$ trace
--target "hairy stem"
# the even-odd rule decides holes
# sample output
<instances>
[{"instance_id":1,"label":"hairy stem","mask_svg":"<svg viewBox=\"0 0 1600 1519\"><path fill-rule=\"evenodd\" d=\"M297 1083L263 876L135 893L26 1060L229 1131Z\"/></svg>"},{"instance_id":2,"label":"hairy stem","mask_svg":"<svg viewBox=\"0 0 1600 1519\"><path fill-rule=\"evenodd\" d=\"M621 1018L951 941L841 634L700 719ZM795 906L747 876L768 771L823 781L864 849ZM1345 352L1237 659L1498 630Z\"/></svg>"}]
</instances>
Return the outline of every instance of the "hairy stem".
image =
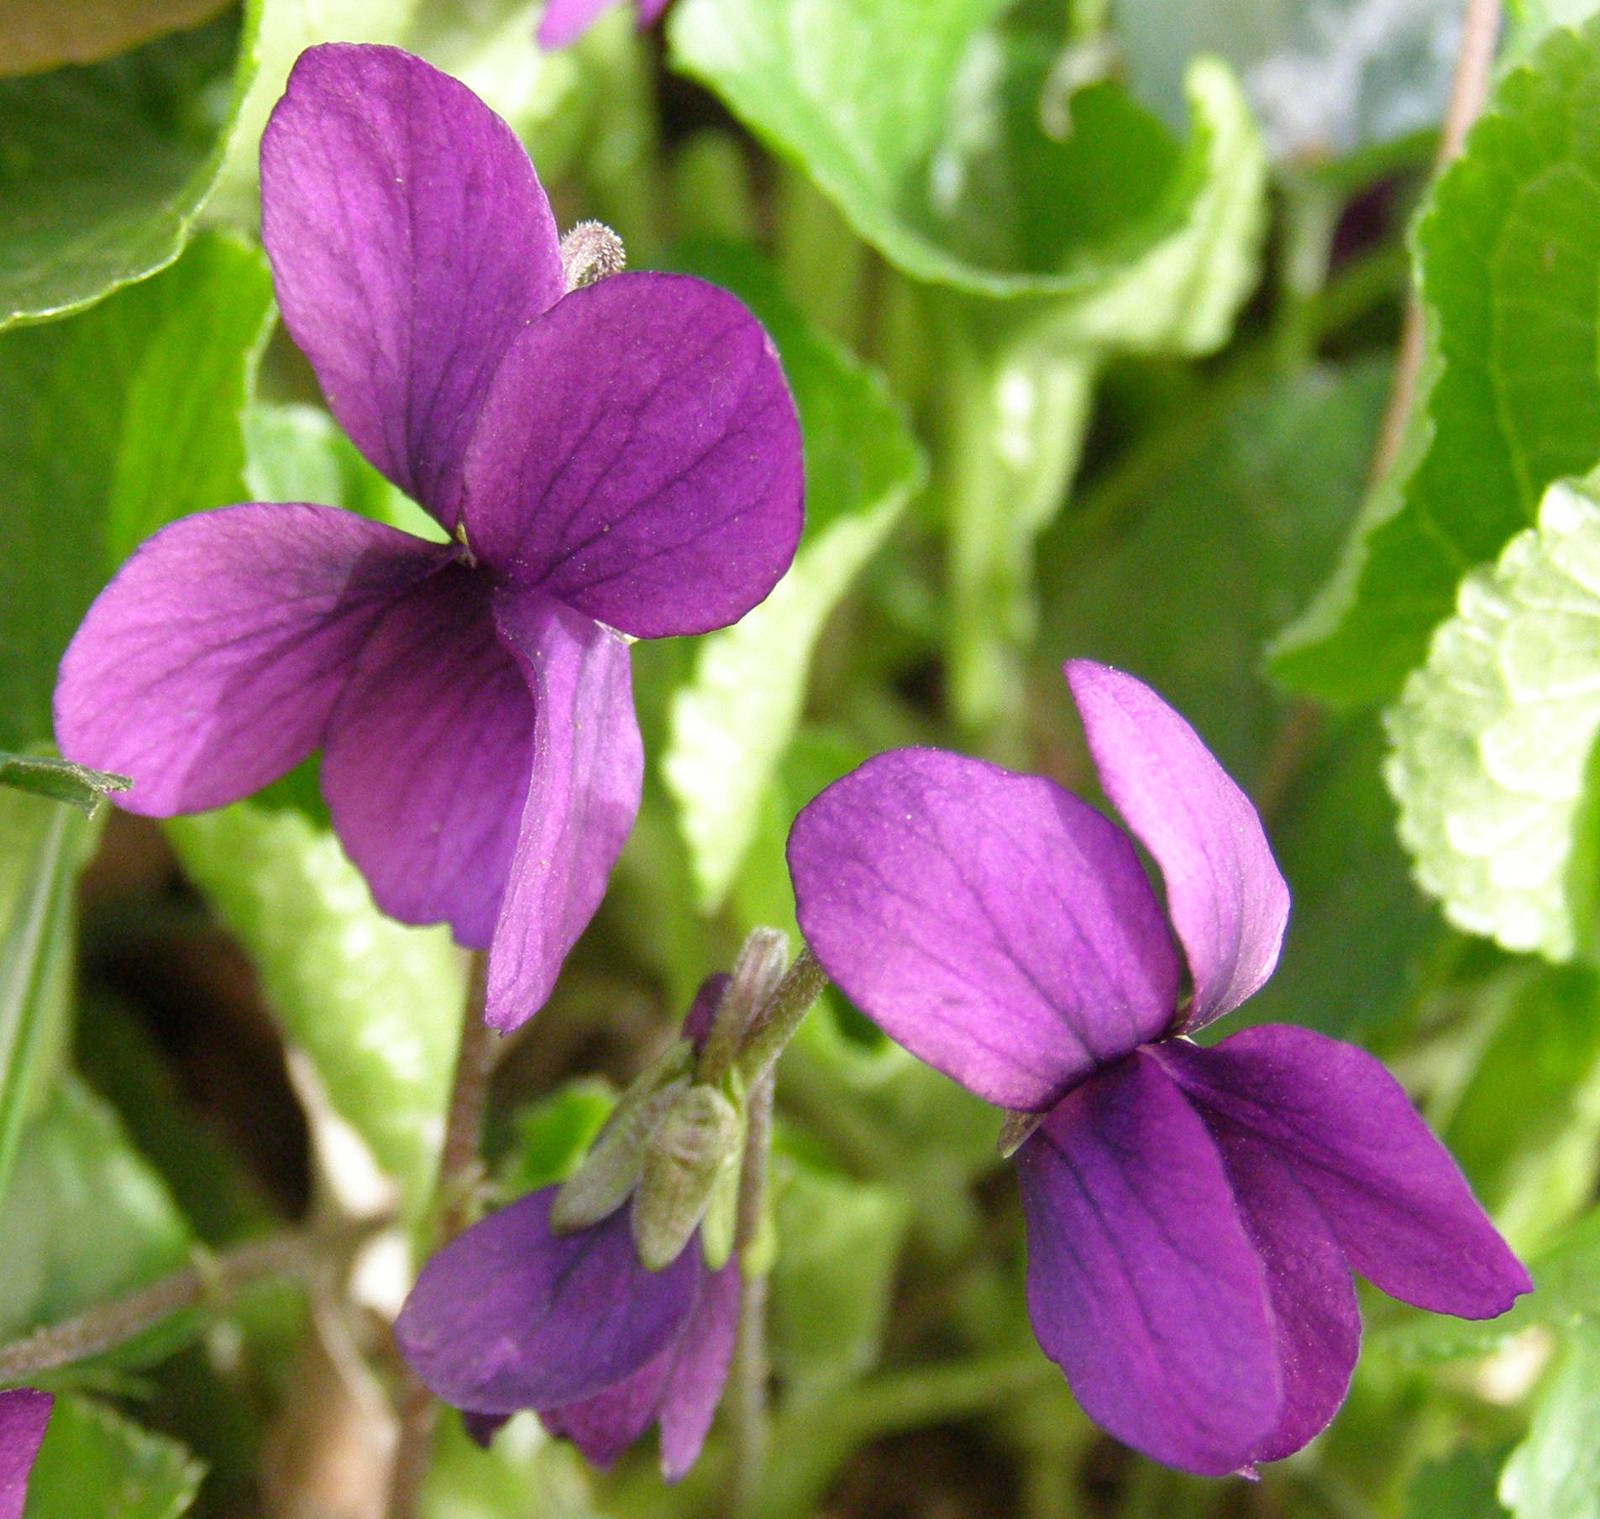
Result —
<instances>
[{"instance_id":1,"label":"hairy stem","mask_svg":"<svg viewBox=\"0 0 1600 1519\"><path fill-rule=\"evenodd\" d=\"M747 1108L747 1139L740 1185L735 1243L742 1275L739 1319L733 1371L733 1394L729 1407L734 1433L734 1463L732 1473L732 1512L749 1513L759 1496L769 1437L766 1326L768 1283L763 1234L773 1095L773 1075L769 1072L750 1093Z\"/></svg>"},{"instance_id":2,"label":"hairy stem","mask_svg":"<svg viewBox=\"0 0 1600 1519\"><path fill-rule=\"evenodd\" d=\"M750 1024L738 1057L738 1068L751 1091L771 1073L779 1057L794 1035L805 1015L827 985L827 977L807 945L802 947L765 1007Z\"/></svg>"},{"instance_id":3,"label":"hairy stem","mask_svg":"<svg viewBox=\"0 0 1600 1519\"><path fill-rule=\"evenodd\" d=\"M100 1304L75 1317L39 1329L0 1348L0 1385L27 1382L44 1373L107 1353L186 1309L223 1307L248 1286L274 1278L309 1280L327 1263L340 1258L384 1221L365 1220L336 1230L291 1230L202 1257L195 1264L110 1303Z\"/></svg>"},{"instance_id":4,"label":"hairy stem","mask_svg":"<svg viewBox=\"0 0 1600 1519\"><path fill-rule=\"evenodd\" d=\"M494 1038L484 1021L486 956L480 951L473 956L435 1194L439 1217L435 1244L446 1244L469 1223L478 1173L483 1118L493 1060ZM437 1402L409 1368L405 1369L396 1396L399 1431L391 1473L387 1509L388 1519L415 1519L422 1485L428 1471L437 1412Z\"/></svg>"}]
</instances>

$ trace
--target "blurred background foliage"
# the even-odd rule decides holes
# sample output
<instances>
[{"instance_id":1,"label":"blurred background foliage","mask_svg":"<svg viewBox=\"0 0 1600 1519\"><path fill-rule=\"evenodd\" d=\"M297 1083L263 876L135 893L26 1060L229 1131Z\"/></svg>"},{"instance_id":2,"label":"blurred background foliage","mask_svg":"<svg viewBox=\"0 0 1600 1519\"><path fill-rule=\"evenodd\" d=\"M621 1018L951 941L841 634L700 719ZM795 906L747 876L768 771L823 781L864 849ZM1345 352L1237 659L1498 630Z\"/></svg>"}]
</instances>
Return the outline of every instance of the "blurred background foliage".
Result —
<instances>
[{"instance_id":1,"label":"blurred background foliage","mask_svg":"<svg viewBox=\"0 0 1600 1519\"><path fill-rule=\"evenodd\" d=\"M491 1179L504 1197L564 1175L626 1081L663 1045L696 986L758 922L795 927L781 844L798 806L876 749L934 742L1093 787L1058 666L1078 654L1126 666L1180 707L1259 802L1295 898L1281 972L1237 1020L1292 1021L1364 1043L1392 1063L1536 1275L1537 1292L1488 1325L1431 1318L1366 1293L1367 1340L1349 1402L1327 1435L1253 1484L1196 1482L1147 1464L1096 1433L1032 1342L1023 1309L1020 1207L994 1153L997 1116L893 1047L830 993L781 1066L773 1339L778 1417L754 1519L809 1515L1600 1519L1600 968L1596 964L1600 573L1600 454L1600 28L1589 0L1525 0L1506 14L1488 109L1452 168L1431 167L1463 29L1459 0L677 0L660 35L613 11L570 52L539 54L533 0L15 0L0 9L0 741L0 1098L0 1339L280 1227L393 1216L344 1280L329 1272L177 1317L115 1355L66 1368L27 1515L377 1516L392 1428L386 1322L404 1286L405 1232L427 1212L466 969L445 933L386 923L336 846L307 767L252 802L163 826L92 812L97 780L49 765L49 697L60 652L92 597L138 540L174 516L249 498L321 500L423 532L429 525L339 435L277 319L255 228L258 136L297 51L327 38L399 43L463 78L522 135L564 224L595 215L621 232L634 266L687 269L734 288L765 320L782 354L805 427L809 520L793 570L735 629L634 651L649 770L639 828L547 1011L499 1052L490 1113ZM729 1451L716 1436L688 1481L663 1491L647 1450L598 1477L523 1417L482 1454L446 1419L425 1505L439 1519L714 1513ZM1409 291L1421 298L1424 362L1395 456L1377 451Z\"/></svg>"}]
</instances>

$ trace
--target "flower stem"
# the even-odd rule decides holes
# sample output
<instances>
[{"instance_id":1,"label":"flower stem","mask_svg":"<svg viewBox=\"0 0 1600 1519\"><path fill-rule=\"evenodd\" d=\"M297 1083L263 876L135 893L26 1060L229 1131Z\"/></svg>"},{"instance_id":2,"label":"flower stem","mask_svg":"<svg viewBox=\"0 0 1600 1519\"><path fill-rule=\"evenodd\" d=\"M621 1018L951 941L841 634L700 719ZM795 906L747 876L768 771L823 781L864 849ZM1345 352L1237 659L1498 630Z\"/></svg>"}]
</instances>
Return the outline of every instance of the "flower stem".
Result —
<instances>
[{"instance_id":1,"label":"flower stem","mask_svg":"<svg viewBox=\"0 0 1600 1519\"><path fill-rule=\"evenodd\" d=\"M351 1247L385 1221L368 1219L336 1230L290 1230L200 1257L195 1264L114 1301L98 1305L73 1318L37 1329L24 1337L0 1347L0 1385L28 1382L44 1373L109 1352L186 1309L222 1307L244 1288L271 1278L309 1279L328 1261L346 1256Z\"/></svg>"},{"instance_id":2,"label":"flower stem","mask_svg":"<svg viewBox=\"0 0 1600 1519\"><path fill-rule=\"evenodd\" d=\"M483 1118L493 1060L494 1038L483 1019L486 975L486 956L480 951L473 955L435 1194L439 1215L435 1245L444 1245L470 1222L478 1174ZM438 1403L408 1366L396 1394L399 1433L391 1472L387 1508L388 1519L415 1519L422 1485L430 1463Z\"/></svg>"},{"instance_id":3,"label":"flower stem","mask_svg":"<svg viewBox=\"0 0 1600 1519\"><path fill-rule=\"evenodd\" d=\"M742 1278L730 1413L734 1430L731 1511L749 1513L759 1496L769 1437L766 1325L768 1281L763 1238L774 1080L770 1070L750 1092L746 1112L747 1138L740 1187L735 1241Z\"/></svg>"},{"instance_id":4,"label":"flower stem","mask_svg":"<svg viewBox=\"0 0 1600 1519\"><path fill-rule=\"evenodd\" d=\"M749 1026L737 1058L738 1069L750 1092L771 1073L779 1057L794 1035L805 1015L827 985L827 977L807 945L803 947L786 971L769 1001Z\"/></svg>"}]
</instances>

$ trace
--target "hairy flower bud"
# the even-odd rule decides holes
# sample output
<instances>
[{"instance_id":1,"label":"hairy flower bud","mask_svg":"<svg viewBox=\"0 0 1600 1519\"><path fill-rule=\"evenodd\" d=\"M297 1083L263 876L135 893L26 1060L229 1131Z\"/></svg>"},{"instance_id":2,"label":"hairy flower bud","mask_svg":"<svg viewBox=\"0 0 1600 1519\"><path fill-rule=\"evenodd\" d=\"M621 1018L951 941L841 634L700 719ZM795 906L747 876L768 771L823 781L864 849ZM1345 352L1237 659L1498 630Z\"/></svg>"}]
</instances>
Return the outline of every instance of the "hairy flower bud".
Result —
<instances>
[{"instance_id":1,"label":"hairy flower bud","mask_svg":"<svg viewBox=\"0 0 1600 1519\"><path fill-rule=\"evenodd\" d=\"M639 1181L632 1203L632 1228L639 1259L649 1270L661 1270L677 1258L705 1216L720 1188L728 1186L723 1174L731 1171L736 1186L744 1135L744 1119L739 1107L719 1088L697 1083L679 1095L655 1127L646 1144Z\"/></svg>"},{"instance_id":2,"label":"hairy flower bud","mask_svg":"<svg viewBox=\"0 0 1600 1519\"><path fill-rule=\"evenodd\" d=\"M599 221L587 220L575 224L560 241L560 254L566 289L569 293L622 271L627 261L623 241L612 229Z\"/></svg>"}]
</instances>

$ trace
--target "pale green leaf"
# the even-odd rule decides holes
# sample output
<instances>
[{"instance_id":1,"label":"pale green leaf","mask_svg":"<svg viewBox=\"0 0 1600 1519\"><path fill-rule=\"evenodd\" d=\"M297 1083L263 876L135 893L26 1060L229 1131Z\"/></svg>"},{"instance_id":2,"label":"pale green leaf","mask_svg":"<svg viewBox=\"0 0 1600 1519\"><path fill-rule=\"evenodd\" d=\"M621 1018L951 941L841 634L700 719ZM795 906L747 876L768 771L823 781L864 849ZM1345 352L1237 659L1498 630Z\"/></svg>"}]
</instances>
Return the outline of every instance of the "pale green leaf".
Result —
<instances>
[{"instance_id":1,"label":"pale green leaf","mask_svg":"<svg viewBox=\"0 0 1600 1519\"><path fill-rule=\"evenodd\" d=\"M689 261L691 269L728 286L750 303L774 337L798 405L805 445L806 525L794 563L769 597L734 626L700 640L693 676L672 698L669 745L662 761L662 775L676 800L702 909L713 910L724 900L755 834L765 793L799 722L812 652L827 617L884 537L923 476L922 456L882 381L806 325L762 266L732 250L707 248Z\"/></svg>"},{"instance_id":2,"label":"pale green leaf","mask_svg":"<svg viewBox=\"0 0 1600 1519\"><path fill-rule=\"evenodd\" d=\"M0 205L0 328L15 320L57 316L92 303L119 286L144 278L177 258L218 175L227 129L252 74L259 0L199 27L167 36L120 57L0 82Z\"/></svg>"},{"instance_id":3,"label":"pale green leaf","mask_svg":"<svg viewBox=\"0 0 1600 1519\"><path fill-rule=\"evenodd\" d=\"M1568 959L1593 940L1598 880L1592 846L1590 756L1600 725L1600 509L1589 485L1562 481L1547 491L1538 527L1516 535L1493 567L1472 572L1461 584L1455 615L1437 629L1425 665L1413 674L1386 720L1392 746L1385 776L1400 806L1399 833L1414 859L1418 881L1440 902L1449 921L1515 950L1535 950L1552 959Z\"/></svg>"},{"instance_id":4,"label":"pale green leaf","mask_svg":"<svg viewBox=\"0 0 1600 1519\"><path fill-rule=\"evenodd\" d=\"M1585 1324L1574 1329L1567 1339L1562 1361L1537 1403L1527 1439L1515 1449L1502 1474L1498 1496L1517 1519L1600 1519L1600 1443L1594 1436L1600 1425L1600 1326Z\"/></svg>"},{"instance_id":5,"label":"pale green leaf","mask_svg":"<svg viewBox=\"0 0 1600 1519\"><path fill-rule=\"evenodd\" d=\"M467 957L453 945L447 928L410 929L383 916L373 904L366 885L333 836L293 811L272 812L244 803L209 814L170 820L165 827L184 868L255 961L264 993L288 1040L306 1052L335 1111L365 1139L380 1166L400 1183L410 1204L423 1206L433 1179L465 994Z\"/></svg>"},{"instance_id":6,"label":"pale green leaf","mask_svg":"<svg viewBox=\"0 0 1600 1519\"><path fill-rule=\"evenodd\" d=\"M0 1338L9 1338L30 1327L58 1321L180 1268L186 1263L192 1237L161 1177L131 1146L111 1108L70 1077L57 1083L49 1102L26 1127L0 1214L0 1280L7 1288L0 1296Z\"/></svg>"},{"instance_id":7,"label":"pale green leaf","mask_svg":"<svg viewBox=\"0 0 1600 1519\"><path fill-rule=\"evenodd\" d=\"M103 1404L75 1396L58 1396L29 1483L25 1519L176 1519L189 1510L198 1492L205 1470L180 1443L142 1429Z\"/></svg>"}]
</instances>

